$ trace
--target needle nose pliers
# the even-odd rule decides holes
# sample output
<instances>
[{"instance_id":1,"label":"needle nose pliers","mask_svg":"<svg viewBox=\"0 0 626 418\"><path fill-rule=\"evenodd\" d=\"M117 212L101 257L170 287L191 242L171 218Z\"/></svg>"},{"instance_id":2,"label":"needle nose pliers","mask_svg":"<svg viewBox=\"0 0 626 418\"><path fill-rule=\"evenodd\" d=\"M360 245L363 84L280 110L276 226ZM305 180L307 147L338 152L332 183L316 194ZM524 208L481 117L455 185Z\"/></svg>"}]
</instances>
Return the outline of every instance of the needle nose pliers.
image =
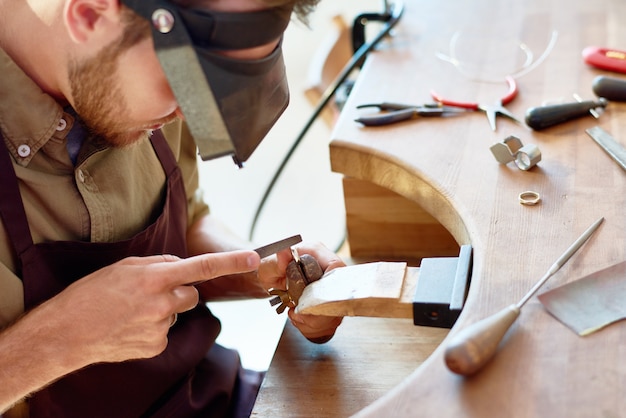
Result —
<instances>
[{"instance_id":1,"label":"needle nose pliers","mask_svg":"<svg viewBox=\"0 0 626 418\"><path fill-rule=\"evenodd\" d=\"M434 103L421 105L411 105L387 102L379 103L365 104L357 106L360 110L361 108L376 107L382 112L371 115L364 115L354 120L366 126L378 126L387 125L412 119L418 117L438 117L466 111L464 109L447 106L438 103Z\"/></svg>"}]
</instances>

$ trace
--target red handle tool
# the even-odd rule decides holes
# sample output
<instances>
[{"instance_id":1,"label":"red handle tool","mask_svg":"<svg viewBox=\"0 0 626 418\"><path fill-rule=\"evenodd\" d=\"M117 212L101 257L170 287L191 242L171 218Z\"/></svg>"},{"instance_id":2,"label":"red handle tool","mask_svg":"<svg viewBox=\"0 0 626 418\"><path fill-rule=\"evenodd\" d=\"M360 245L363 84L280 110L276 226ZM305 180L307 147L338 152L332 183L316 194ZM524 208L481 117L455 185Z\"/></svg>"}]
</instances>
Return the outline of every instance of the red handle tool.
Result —
<instances>
[{"instance_id":1,"label":"red handle tool","mask_svg":"<svg viewBox=\"0 0 626 418\"><path fill-rule=\"evenodd\" d=\"M582 53L583 58L586 63L597 68L610 71L622 73L626 73L626 51L622 51L614 49L605 48L594 46L589 46L584 49Z\"/></svg>"}]
</instances>

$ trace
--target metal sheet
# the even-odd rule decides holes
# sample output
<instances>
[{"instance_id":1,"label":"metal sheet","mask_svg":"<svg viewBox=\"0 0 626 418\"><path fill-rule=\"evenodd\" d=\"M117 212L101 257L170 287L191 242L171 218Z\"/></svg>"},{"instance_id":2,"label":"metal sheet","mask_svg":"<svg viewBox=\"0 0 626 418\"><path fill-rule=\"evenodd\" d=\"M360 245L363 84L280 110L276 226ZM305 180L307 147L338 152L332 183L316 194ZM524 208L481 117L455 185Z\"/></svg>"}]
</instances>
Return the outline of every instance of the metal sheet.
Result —
<instances>
[{"instance_id":1,"label":"metal sheet","mask_svg":"<svg viewBox=\"0 0 626 418\"><path fill-rule=\"evenodd\" d=\"M568 284L559 287L539 295L539 299L548 311L560 321L581 336L585 336L626 317L626 261L625 261Z\"/></svg>"}]
</instances>

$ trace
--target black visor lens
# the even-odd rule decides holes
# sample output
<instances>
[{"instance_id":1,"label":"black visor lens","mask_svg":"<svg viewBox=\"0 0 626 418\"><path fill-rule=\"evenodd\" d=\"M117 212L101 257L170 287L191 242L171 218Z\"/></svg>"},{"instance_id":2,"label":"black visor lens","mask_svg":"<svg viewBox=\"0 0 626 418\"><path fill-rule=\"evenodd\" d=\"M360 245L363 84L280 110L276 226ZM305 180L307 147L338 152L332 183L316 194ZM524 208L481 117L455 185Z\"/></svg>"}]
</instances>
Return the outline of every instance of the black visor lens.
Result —
<instances>
[{"instance_id":1,"label":"black visor lens","mask_svg":"<svg viewBox=\"0 0 626 418\"><path fill-rule=\"evenodd\" d=\"M221 114L236 149L237 158L241 161L245 161L259 144L287 106L289 98L288 88L284 64L281 50L279 45L272 54L260 60L246 61L232 59L204 50L196 50Z\"/></svg>"},{"instance_id":2,"label":"black visor lens","mask_svg":"<svg viewBox=\"0 0 626 418\"><path fill-rule=\"evenodd\" d=\"M262 140L284 110L288 102L288 90L282 52L279 41L290 20L291 6L271 8L259 11L233 13L183 8L167 0L122 0L131 8L151 22L154 45L157 56L198 148L200 156L205 160L231 154L238 163L245 161ZM277 42L277 46L272 53L262 59L244 60L230 59L223 54L229 50L239 50L272 43Z\"/></svg>"}]
</instances>

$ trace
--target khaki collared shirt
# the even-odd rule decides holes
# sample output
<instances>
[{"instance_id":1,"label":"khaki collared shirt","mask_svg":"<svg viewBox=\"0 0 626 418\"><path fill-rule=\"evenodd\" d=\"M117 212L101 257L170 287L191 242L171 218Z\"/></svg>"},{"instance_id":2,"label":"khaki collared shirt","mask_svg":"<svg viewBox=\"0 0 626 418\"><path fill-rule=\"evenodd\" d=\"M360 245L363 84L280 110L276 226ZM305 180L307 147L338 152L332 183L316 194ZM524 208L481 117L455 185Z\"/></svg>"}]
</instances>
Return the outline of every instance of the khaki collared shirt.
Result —
<instances>
[{"instance_id":1,"label":"khaki collared shirt","mask_svg":"<svg viewBox=\"0 0 626 418\"><path fill-rule=\"evenodd\" d=\"M165 175L158 159L148 140L120 149L98 146L87 138L82 145L75 167L70 159L66 146L66 138L75 120L53 99L44 92L0 49L0 127L7 147L12 157L34 243L63 240L75 240L97 242L112 242L129 238L145 228L158 216L165 184ZM179 121L164 127L164 133L182 171L188 199L188 225L209 211L198 187L197 158L195 145L184 125ZM0 222L0 329L18 317L24 311L22 282L15 274L15 259L2 222Z\"/></svg>"}]
</instances>

